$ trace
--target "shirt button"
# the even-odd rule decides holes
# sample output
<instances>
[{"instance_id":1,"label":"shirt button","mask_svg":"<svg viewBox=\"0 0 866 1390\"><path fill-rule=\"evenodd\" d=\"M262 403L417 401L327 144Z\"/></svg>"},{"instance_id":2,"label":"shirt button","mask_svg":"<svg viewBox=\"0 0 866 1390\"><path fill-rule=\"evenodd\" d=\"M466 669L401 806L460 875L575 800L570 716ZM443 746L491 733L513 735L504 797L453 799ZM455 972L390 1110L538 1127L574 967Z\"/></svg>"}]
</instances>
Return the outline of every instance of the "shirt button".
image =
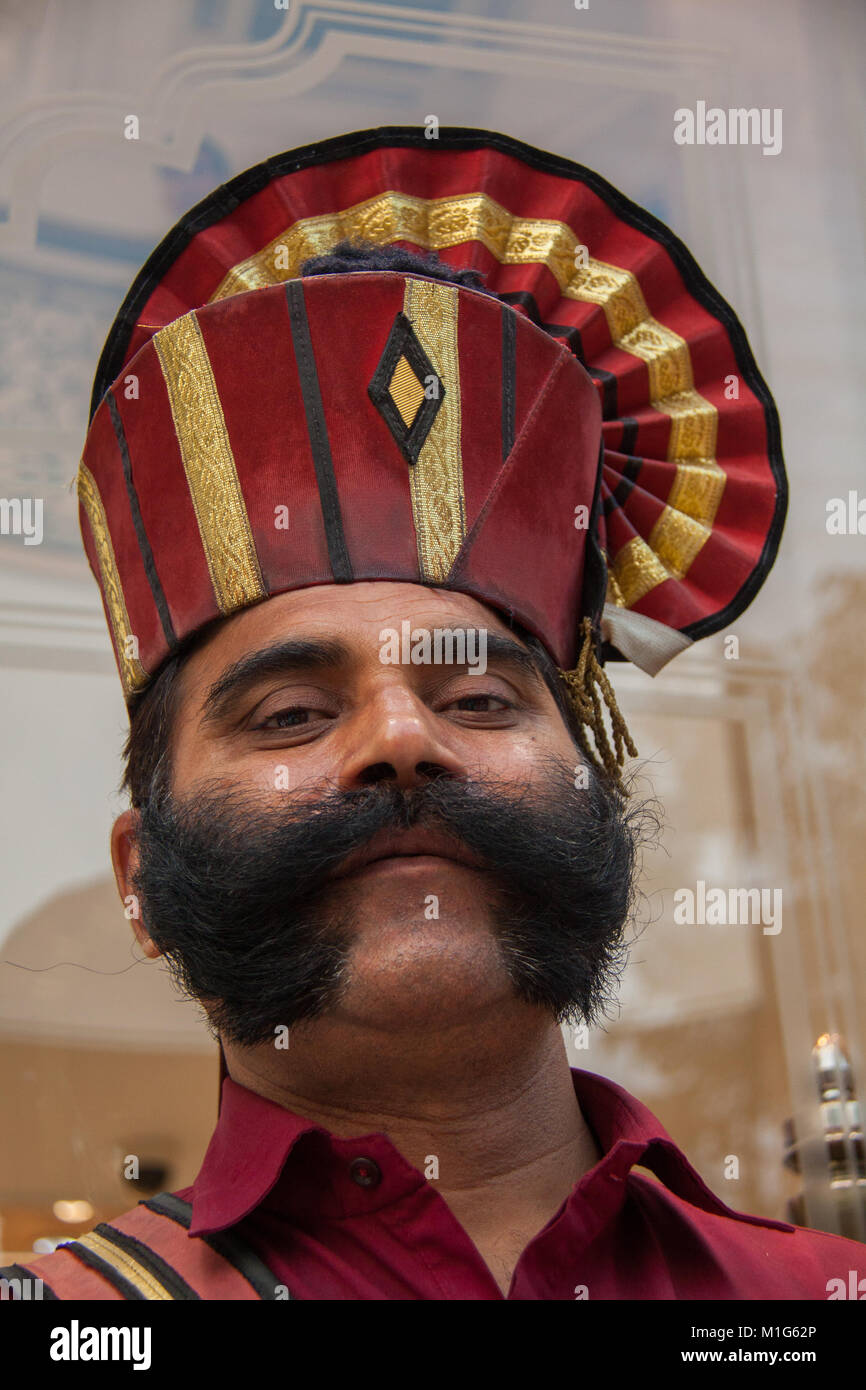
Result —
<instances>
[{"instance_id":1,"label":"shirt button","mask_svg":"<svg viewBox=\"0 0 866 1390\"><path fill-rule=\"evenodd\" d=\"M350 1173L352 1180L362 1187L375 1187L380 1183L382 1175L379 1167L374 1160L366 1157L357 1157L351 1162Z\"/></svg>"}]
</instances>

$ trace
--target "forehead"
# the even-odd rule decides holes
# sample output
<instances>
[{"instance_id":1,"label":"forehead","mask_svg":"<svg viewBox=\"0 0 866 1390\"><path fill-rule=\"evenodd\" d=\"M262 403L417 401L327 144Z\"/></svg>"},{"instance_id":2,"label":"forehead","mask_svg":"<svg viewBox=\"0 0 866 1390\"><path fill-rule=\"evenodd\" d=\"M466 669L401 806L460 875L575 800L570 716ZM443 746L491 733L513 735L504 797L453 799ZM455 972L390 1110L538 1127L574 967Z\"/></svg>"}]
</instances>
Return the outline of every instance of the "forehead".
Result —
<instances>
[{"instance_id":1,"label":"forehead","mask_svg":"<svg viewBox=\"0 0 866 1390\"><path fill-rule=\"evenodd\" d=\"M469 594L428 586L390 581L366 581L343 585L326 584L283 593L222 620L183 666L182 693L187 694L245 655L281 637L338 637L361 656L378 657L382 628L399 629L405 620L414 628L473 628L514 636L502 615Z\"/></svg>"}]
</instances>

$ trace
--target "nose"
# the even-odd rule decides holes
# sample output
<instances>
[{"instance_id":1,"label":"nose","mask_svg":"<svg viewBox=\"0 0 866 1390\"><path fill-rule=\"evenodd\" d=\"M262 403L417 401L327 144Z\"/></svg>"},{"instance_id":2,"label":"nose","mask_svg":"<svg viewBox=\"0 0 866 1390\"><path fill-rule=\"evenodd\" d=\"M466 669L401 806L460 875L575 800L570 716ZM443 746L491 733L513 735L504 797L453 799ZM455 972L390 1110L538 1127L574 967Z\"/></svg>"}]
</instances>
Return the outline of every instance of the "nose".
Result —
<instances>
[{"instance_id":1,"label":"nose","mask_svg":"<svg viewBox=\"0 0 866 1390\"><path fill-rule=\"evenodd\" d=\"M345 791L389 781L407 790L435 777L461 777L466 775L465 765L445 739L437 717L414 692L404 686L390 683L370 693L352 722L350 749L343 762L338 781Z\"/></svg>"}]
</instances>

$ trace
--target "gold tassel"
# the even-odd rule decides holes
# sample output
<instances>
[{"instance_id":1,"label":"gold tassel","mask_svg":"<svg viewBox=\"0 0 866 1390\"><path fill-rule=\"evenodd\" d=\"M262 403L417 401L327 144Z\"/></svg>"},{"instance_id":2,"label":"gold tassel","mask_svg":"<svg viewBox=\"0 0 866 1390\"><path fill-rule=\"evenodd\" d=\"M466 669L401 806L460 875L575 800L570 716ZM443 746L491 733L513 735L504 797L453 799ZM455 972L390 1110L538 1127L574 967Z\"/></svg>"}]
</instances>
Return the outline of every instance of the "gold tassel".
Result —
<instances>
[{"instance_id":1,"label":"gold tassel","mask_svg":"<svg viewBox=\"0 0 866 1390\"><path fill-rule=\"evenodd\" d=\"M560 675L568 690L569 698L581 724L578 738L582 750L597 767L606 771L620 791L625 791L621 776L626 752L632 757L637 757L638 753L616 701L612 686L596 656L591 619L585 616L581 624L583 639L577 666L573 670L561 671ZM602 703L599 692L608 708L615 747L611 748L603 718ZM588 728L592 732L596 747L591 747L584 731Z\"/></svg>"}]
</instances>

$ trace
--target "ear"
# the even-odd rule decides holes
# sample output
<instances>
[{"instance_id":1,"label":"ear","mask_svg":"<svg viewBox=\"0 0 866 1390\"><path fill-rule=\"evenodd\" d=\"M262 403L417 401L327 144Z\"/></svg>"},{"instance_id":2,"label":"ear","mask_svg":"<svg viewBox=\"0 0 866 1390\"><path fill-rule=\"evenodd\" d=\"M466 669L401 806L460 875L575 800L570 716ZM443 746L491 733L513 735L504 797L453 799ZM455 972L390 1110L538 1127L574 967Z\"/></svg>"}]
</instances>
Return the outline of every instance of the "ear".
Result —
<instances>
[{"instance_id":1,"label":"ear","mask_svg":"<svg viewBox=\"0 0 866 1390\"><path fill-rule=\"evenodd\" d=\"M139 902L134 890L132 880L137 869L139 860L137 844L138 813L132 809L122 813L114 823L111 834L111 856L117 887L137 940L146 957L155 959L161 955L161 951L151 938L142 917Z\"/></svg>"}]
</instances>

